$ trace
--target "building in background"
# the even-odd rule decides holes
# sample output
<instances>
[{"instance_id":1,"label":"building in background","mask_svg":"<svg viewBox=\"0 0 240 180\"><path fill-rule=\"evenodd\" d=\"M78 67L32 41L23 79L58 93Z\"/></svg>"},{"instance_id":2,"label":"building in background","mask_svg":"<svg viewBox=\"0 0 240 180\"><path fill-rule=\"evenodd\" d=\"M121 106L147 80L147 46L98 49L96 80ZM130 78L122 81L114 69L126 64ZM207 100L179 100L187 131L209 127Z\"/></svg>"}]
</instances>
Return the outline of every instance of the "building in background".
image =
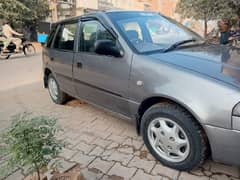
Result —
<instances>
[{"instance_id":1,"label":"building in background","mask_svg":"<svg viewBox=\"0 0 240 180\"><path fill-rule=\"evenodd\" d=\"M114 9L125 10L134 10L151 11L155 11L159 12L161 8L161 1L163 0L49 0L49 4L51 12L49 17L48 20L54 22L58 20L64 19L69 17L82 15L82 14L99 11L104 10Z\"/></svg>"},{"instance_id":2,"label":"building in background","mask_svg":"<svg viewBox=\"0 0 240 180\"><path fill-rule=\"evenodd\" d=\"M51 11L50 16L47 21L49 22L53 22L71 17L78 16L88 13L100 11L105 10L115 9L124 10L133 10L148 11L152 11L159 12L166 16L171 17L178 21L182 23L186 26L202 34L203 30L203 25L201 21L197 21L190 19L181 19L180 15L175 12L177 4L179 0L49 0L49 4Z\"/></svg>"},{"instance_id":3,"label":"building in background","mask_svg":"<svg viewBox=\"0 0 240 180\"><path fill-rule=\"evenodd\" d=\"M169 17L179 18L179 14L178 16L175 12L176 8L176 6L179 0L158 0L158 11L165 15Z\"/></svg>"},{"instance_id":4,"label":"building in background","mask_svg":"<svg viewBox=\"0 0 240 180\"><path fill-rule=\"evenodd\" d=\"M191 19L182 19L179 14L176 13L176 7L179 0L49 0L49 4L51 12L49 18L46 20L49 22L54 22L71 17L78 16L88 13L100 11L105 10L115 9L122 10L133 10L148 11L152 11L159 12L164 15L172 18L180 22L184 25L199 33L203 35L204 27L202 21L198 21ZM209 22L209 30L214 28L216 23Z\"/></svg>"},{"instance_id":5,"label":"building in background","mask_svg":"<svg viewBox=\"0 0 240 180\"><path fill-rule=\"evenodd\" d=\"M113 0L98 0L98 9L103 10L105 10L114 9L114 5Z\"/></svg>"}]
</instances>

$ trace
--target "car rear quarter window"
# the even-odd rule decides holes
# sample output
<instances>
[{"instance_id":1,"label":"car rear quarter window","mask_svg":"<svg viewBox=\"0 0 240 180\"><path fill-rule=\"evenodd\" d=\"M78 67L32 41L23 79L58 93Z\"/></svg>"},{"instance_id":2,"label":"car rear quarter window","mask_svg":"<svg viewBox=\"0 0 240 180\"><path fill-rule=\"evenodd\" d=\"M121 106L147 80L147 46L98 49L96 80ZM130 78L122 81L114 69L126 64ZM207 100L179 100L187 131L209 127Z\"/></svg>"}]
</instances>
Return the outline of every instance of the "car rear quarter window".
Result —
<instances>
[{"instance_id":1,"label":"car rear quarter window","mask_svg":"<svg viewBox=\"0 0 240 180\"><path fill-rule=\"evenodd\" d=\"M55 49L70 50L71 52L74 48L74 41L77 28L77 22L73 22L75 23L71 23L63 24L59 25L58 31L56 35L54 45L53 45Z\"/></svg>"}]
</instances>

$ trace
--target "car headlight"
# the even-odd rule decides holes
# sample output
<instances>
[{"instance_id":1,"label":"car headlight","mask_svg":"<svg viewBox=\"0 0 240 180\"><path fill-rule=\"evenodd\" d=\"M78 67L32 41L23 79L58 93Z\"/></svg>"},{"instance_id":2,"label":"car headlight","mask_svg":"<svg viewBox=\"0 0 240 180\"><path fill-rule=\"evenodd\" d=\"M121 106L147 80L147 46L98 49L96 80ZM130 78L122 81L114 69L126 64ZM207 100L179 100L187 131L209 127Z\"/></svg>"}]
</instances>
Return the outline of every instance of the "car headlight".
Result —
<instances>
[{"instance_id":1,"label":"car headlight","mask_svg":"<svg viewBox=\"0 0 240 180\"><path fill-rule=\"evenodd\" d=\"M239 103L234 107L233 112L233 114L231 115L235 116L239 116L240 118L240 103Z\"/></svg>"}]
</instances>

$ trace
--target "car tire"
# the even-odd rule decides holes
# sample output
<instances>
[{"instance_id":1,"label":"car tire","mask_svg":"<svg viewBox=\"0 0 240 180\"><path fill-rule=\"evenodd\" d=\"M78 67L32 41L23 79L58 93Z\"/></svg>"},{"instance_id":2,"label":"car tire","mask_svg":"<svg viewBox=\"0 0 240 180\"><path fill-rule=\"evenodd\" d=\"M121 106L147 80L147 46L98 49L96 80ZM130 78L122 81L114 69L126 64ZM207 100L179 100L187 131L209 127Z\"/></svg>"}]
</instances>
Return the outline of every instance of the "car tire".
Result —
<instances>
[{"instance_id":1,"label":"car tire","mask_svg":"<svg viewBox=\"0 0 240 180\"><path fill-rule=\"evenodd\" d=\"M68 95L62 91L61 90L57 81L55 77L51 74L48 77L48 89L50 96L54 103L58 104L62 104L66 103L66 102L68 99Z\"/></svg>"},{"instance_id":2,"label":"car tire","mask_svg":"<svg viewBox=\"0 0 240 180\"><path fill-rule=\"evenodd\" d=\"M208 153L208 141L203 130L198 124L192 115L183 108L178 105L170 103L159 103L149 108L144 114L142 118L141 127L141 133L143 136L143 140L151 154L164 165L181 171L188 171L193 169L199 166L206 160Z\"/></svg>"}]
</instances>

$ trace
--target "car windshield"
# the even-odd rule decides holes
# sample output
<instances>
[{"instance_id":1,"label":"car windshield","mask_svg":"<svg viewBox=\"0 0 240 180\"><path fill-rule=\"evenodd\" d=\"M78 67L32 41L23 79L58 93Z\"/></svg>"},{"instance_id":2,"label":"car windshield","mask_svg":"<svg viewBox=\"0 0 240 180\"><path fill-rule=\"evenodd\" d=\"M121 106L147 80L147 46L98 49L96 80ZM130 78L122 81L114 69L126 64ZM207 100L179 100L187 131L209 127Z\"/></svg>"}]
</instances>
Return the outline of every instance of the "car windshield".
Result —
<instances>
[{"instance_id":1,"label":"car windshield","mask_svg":"<svg viewBox=\"0 0 240 180\"><path fill-rule=\"evenodd\" d=\"M144 12L113 12L109 13L109 17L128 43L140 53L153 52L151 51L165 50L169 48L174 45L179 43L182 45L185 44L189 45L204 42L204 39L199 36L199 35L188 29L179 23L169 18L160 15L156 13ZM182 43L181 42L186 42Z\"/></svg>"}]
</instances>

